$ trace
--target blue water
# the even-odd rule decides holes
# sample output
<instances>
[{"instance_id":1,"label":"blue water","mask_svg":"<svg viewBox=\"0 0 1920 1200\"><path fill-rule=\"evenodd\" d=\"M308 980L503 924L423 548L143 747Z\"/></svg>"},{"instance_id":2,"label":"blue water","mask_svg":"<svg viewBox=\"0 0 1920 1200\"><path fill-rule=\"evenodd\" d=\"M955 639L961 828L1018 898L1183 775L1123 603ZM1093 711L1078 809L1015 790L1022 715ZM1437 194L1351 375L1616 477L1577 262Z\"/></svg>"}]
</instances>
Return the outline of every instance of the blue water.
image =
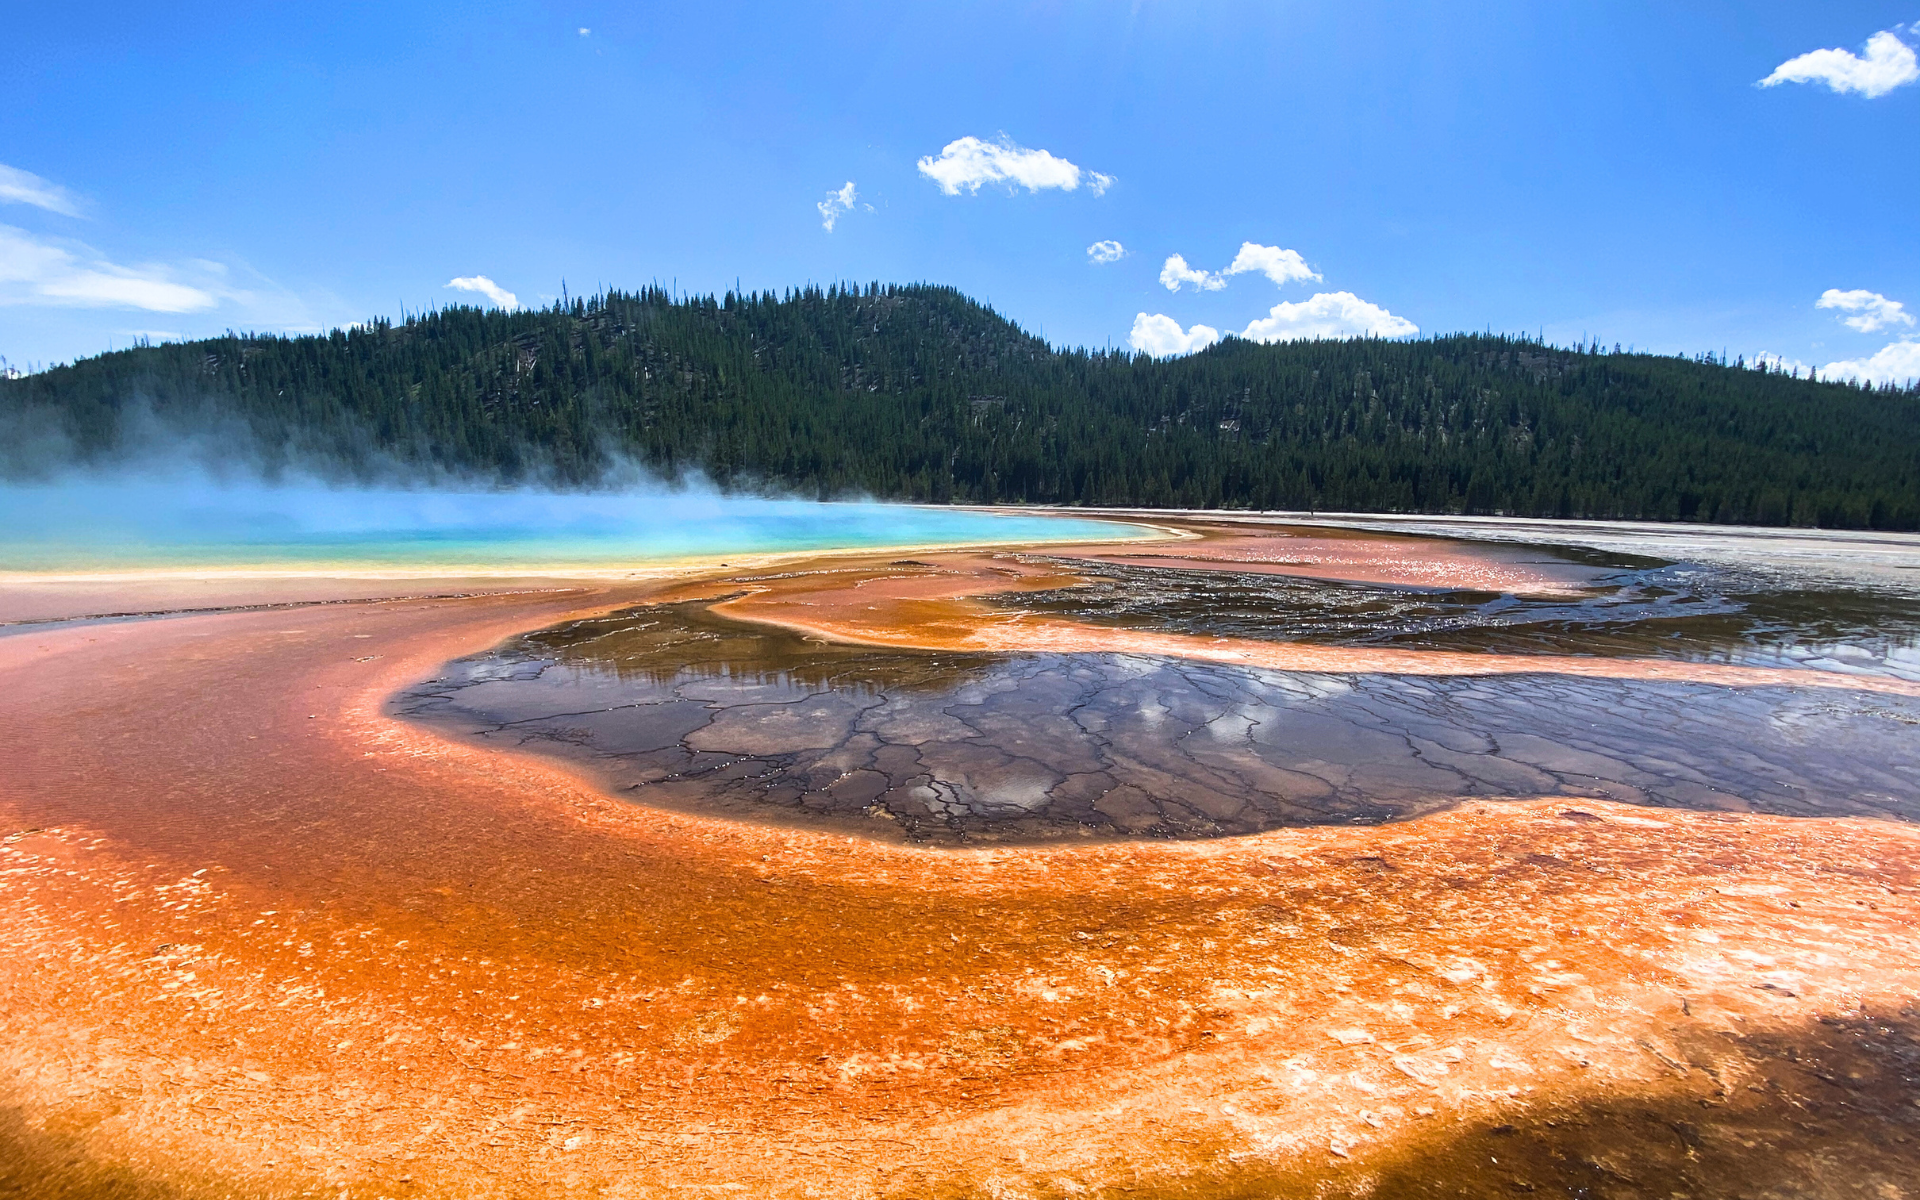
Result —
<instances>
[{"instance_id":1,"label":"blue water","mask_svg":"<svg viewBox=\"0 0 1920 1200\"><path fill-rule=\"evenodd\" d=\"M468 567L484 570L576 567L602 570L729 555L977 543L1106 539L1140 532L1136 527L1096 520L1000 514L918 506L763 499L684 490L632 493L471 492L337 489L318 485L274 487L173 480L84 482L42 487L0 487L0 571L74 572L255 567L273 569Z\"/></svg>"}]
</instances>

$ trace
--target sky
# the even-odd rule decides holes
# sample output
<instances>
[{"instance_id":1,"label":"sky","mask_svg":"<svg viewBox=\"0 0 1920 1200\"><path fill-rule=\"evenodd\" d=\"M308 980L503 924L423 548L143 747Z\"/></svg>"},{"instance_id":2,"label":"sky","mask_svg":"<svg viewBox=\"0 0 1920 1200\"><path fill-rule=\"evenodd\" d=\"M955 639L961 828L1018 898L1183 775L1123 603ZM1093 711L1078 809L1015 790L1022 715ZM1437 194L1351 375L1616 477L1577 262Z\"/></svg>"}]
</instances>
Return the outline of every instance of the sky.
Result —
<instances>
[{"instance_id":1,"label":"sky","mask_svg":"<svg viewBox=\"0 0 1920 1200\"><path fill-rule=\"evenodd\" d=\"M1400 3L1137 0L987 4L388 3L377 5L11 5L0 91L0 357L26 370L133 343L237 331L310 332L454 303L540 306L561 294L657 284L696 293L874 280L952 284L1055 344L1187 353L1218 337L1417 336L1481 329L1667 353L1718 352L1891 381L1920 375L1920 2Z\"/></svg>"}]
</instances>

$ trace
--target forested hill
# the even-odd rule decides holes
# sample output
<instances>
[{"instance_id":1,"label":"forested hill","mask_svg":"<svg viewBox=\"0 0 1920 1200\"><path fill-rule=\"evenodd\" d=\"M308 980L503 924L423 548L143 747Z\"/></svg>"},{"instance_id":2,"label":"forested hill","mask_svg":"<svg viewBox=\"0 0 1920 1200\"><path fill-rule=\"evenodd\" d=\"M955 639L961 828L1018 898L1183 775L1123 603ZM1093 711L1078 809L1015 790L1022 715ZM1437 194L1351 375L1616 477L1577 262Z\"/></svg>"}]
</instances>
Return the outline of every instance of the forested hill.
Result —
<instances>
[{"instance_id":1,"label":"forested hill","mask_svg":"<svg viewBox=\"0 0 1920 1200\"><path fill-rule=\"evenodd\" d=\"M119 351L0 384L0 414L18 430L56 430L65 456L98 463L126 453L133 431L210 425L236 430L270 468L298 457L344 473L443 468L500 479L590 483L622 456L668 474L700 470L723 485L938 501L1493 513L1920 529L1920 392L1818 382L1711 361L1554 348L1526 339L1466 335L1415 341L1352 340L1263 345L1233 339L1190 357L1161 361L1119 352L1058 351L950 288L877 286L801 290L788 294L676 299L659 290L609 294L533 312L461 308L314 337L232 337ZM25 469L16 431L12 469Z\"/></svg>"}]
</instances>

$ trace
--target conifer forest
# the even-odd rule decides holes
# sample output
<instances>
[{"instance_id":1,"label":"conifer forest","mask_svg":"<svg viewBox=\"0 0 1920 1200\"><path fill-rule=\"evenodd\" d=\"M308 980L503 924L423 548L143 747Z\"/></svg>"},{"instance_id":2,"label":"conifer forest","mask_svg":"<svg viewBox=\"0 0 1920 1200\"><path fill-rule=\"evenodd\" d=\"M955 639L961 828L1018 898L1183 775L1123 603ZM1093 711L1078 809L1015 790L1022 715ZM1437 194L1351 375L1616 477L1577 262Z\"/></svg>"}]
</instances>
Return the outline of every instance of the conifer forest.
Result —
<instances>
[{"instance_id":1,"label":"conifer forest","mask_svg":"<svg viewBox=\"0 0 1920 1200\"><path fill-rule=\"evenodd\" d=\"M0 455L13 475L127 457L161 434L215 430L268 473L300 469L350 479L399 472L509 484L593 487L624 463L667 477L705 476L726 489L931 502L1491 514L1912 530L1920 527L1920 391L1825 381L1707 355L1674 358L1492 334L1260 344L1233 338L1187 357L1158 360L1124 351L1057 349L953 289L935 286L849 285L760 294L678 297L658 288L570 299L541 310L453 308L314 336L235 336L130 348L0 382L0 419L13 446Z\"/></svg>"}]
</instances>

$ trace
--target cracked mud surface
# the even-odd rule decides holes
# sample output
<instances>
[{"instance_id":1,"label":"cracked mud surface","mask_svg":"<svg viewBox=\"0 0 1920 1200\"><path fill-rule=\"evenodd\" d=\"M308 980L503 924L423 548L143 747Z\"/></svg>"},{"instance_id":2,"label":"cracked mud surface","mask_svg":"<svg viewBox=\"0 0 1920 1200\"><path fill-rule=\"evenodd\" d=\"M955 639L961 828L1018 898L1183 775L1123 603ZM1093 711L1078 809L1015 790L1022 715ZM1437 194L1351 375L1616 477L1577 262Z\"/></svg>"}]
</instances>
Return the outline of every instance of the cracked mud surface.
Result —
<instances>
[{"instance_id":1,"label":"cracked mud surface","mask_svg":"<svg viewBox=\"0 0 1920 1200\"><path fill-rule=\"evenodd\" d=\"M693 603L637 608L520 637L404 692L391 710L473 738L586 765L614 794L696 811L829 822L849 831L937 844L1095 837L1210 838L1299 825L1379 823L1427 813L1464 799L1558 794L1647 805L1794 815L1920 819L1920 699L1848 691L1534 674L1488 678L1288 672L1129 654L972 654L840 646L728 619Z\"/></svg>"}]
</instances>

